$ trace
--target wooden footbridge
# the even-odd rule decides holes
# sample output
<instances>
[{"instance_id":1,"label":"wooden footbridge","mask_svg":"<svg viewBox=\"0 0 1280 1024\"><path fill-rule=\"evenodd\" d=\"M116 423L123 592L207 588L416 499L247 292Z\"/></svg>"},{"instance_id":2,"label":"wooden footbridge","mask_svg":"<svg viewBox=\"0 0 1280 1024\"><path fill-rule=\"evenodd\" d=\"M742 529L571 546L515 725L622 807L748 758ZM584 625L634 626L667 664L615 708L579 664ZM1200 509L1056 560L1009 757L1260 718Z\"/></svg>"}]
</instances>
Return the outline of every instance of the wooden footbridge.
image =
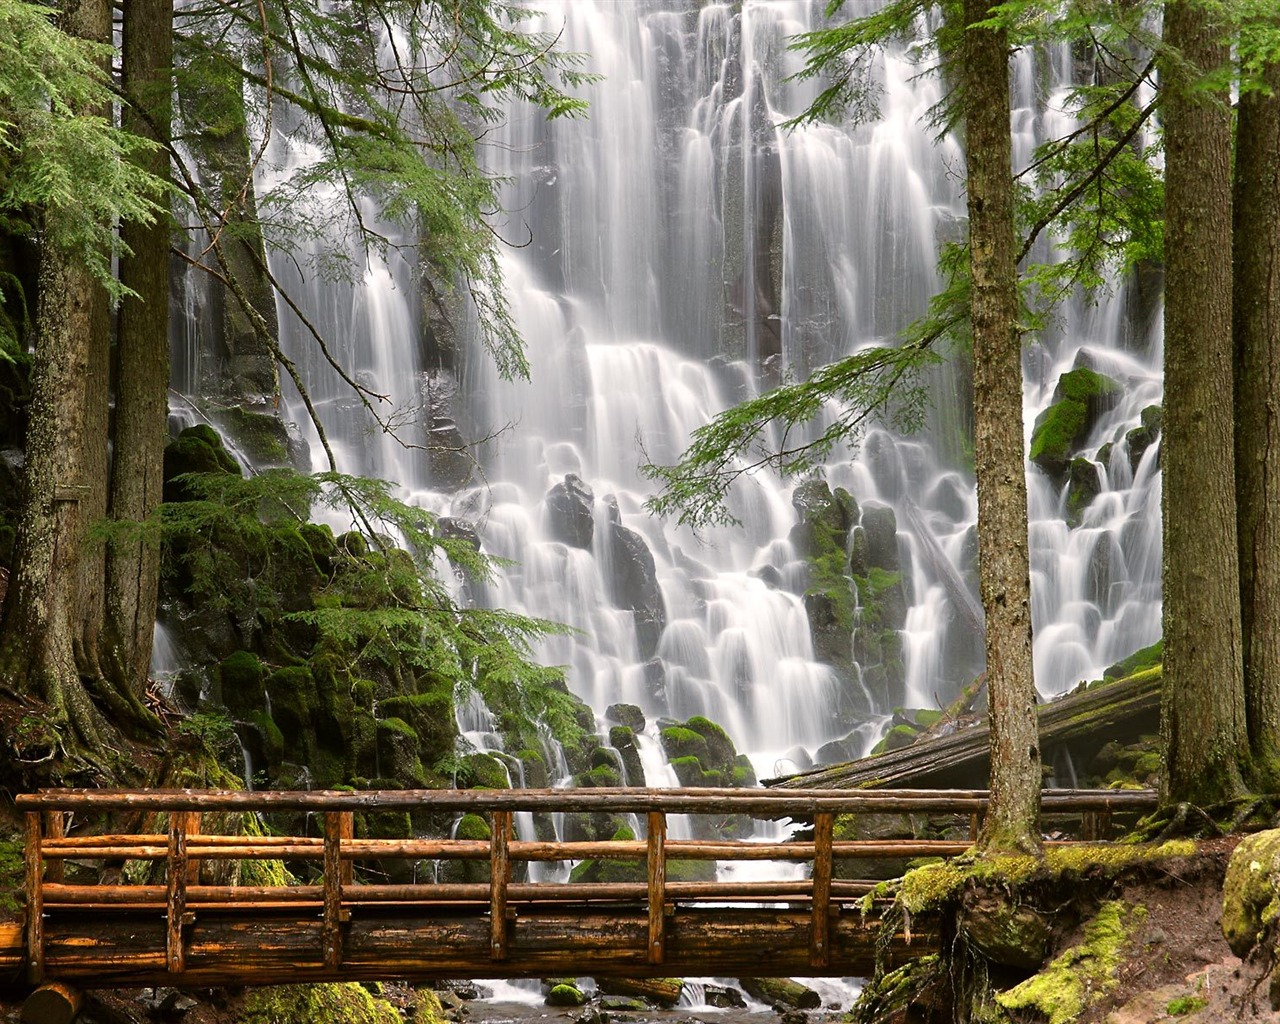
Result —
<instances>
[{"instance_id":1,"label":"wooden footbridge","mask_svg":"<svg viewBox=\"0 0 1280 1024\"><path fill-rule=\"evenodd\" d=\"M835 815L853 812L965 815L974 829L987 805L986 791L892 791L662 790L627 788L586 790L287 792L62 790L16 797L26 819L26 922L0 927L0 975L90 987L255 985L298 981L573 976L855 976L870 973L877 953L875 915L864 920L860 905L875 883L837 878L836 864L865 858L951 856L968 849L967 841L836 841ZM513 836L513 818L523 812L634 815L642 839L601 842L522 841ZM1043 813L1084 838L1102 838L1111 813L1141 811L1155 805L1151 792L1045 791ZM355 838L355 815L386 811L430 813L443 822L464 813L488 815L490 839ZM721 821L739 815L812 824L803 842L770 842L672 838L667 827L671 814ZM805 861L807 878L781 881L678 881L672 862ZM588 861L634 861L629 882L533 882L517 880L519 863ZM489 880L464 883L370 881L394 862L480 862ZM310 881L275 885L214 885L230 862L283 861ZM899 962L937 947L936 927L917 920L879 953ZM307 826L302 836L228 834L249 816L281 813ZM145 834L103 834L104 822L141 821ZM121 884L124 866L150 868L153 884Z\"/></svg>"}]
</instances>

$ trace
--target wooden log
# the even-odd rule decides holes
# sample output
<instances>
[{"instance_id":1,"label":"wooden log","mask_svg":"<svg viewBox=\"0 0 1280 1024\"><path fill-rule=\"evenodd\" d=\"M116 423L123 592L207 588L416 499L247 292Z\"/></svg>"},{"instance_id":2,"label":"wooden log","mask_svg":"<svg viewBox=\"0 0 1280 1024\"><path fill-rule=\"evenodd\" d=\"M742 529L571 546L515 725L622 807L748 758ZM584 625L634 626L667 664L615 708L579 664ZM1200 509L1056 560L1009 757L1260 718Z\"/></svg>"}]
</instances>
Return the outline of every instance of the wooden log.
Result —
<instances>
[{"instance_id":1,"label":"wooden log","mask_svg":"<svg viewBox=\"0 0 1280 1024\"><path fill-rule=\"evenodd\" d=\"M65 834L65 821L64 812L57 810L44 812L44 844L46 845L51 841L55 842L62 839ZM45 882L59 883L64 880L64 864L60 861L49 861L45 866L44 876Z\"/></svg>"},{"instance_id":2,"label":"wooden log","mask_svg":"<svg viewBox=\"0 0 1280 1024\"><path fill-rule=\"evenodd\" d=\"M71 1024L83 1005L83 994L80 990L59 982L51 982L41 986L24 1000L21 1012L21 1024Z\"/></svg>"},{"instance_id":3,"label":"wooden log","mask_svg":"<svg viewBox=\"0 0 1280 1024\"><path fill-rule=\"evenodd\" d=\"M765 780L776 791L823 790L874 785L894 792L896 787L958 783L986 775L990 734L985 723L893 751L776 780ZM1120 738L1136 731L1154 731L1158 721L1160 694L1160 672L1148 671L1037 706L1041 750L1054 745L1081 743L1096 749L1113 738ZM1106 802L1099 796L1088 799L1059 797L1049 790L1041 796L1045 809L1075 811L1104 808L1133 808L1154 806L1154 795L1147 791L1140 800ZM982 811L985 806L970 807L957 804L953 811L965 813ZM851 807L853 811L873 808Z\"/></svg>"},{"instance_id":4,"label":"wooden log","mask_svg":"<svg viewBox=\"0 0 1280 1024\"><path fill-rule=\"evenodd\" d=\"M354 838L354 813L349 811L339 812L339 829L341 846L348 846ZM340 856L344 851L340 849L339 876L340 884L345 887L354 884L354 866L352 862L352 857Z\"/></svg>"},{"instance_id":5,"label":"wooden log","mask_svg":"<svg viewBox=\"0 0 1280 1024\"><path fill-rule=\"evenodd\" d=\"M665 848L667 824L665 814L658 812L648 812L647 863L648 943L648 961L652 964L662 964L665 954L666 856Z\"/></svg>"},{"instance_id":6,"label":"wooden log","mask_svg":"<svg viewBox=\"0 0 1280 1024\"><path fill-rule=\"evenodd\" d=\"M507 958L507 909L508 889L511 878L511 864L509 853L513 822L512 811L493 811L491 823L490 899L490 959L501 962Z\"/></svg>"},{"instance_id":7,"label":"wooden log","mask_svg":"<svg viewBox=\"0 0 1280 1024\"><path fill-rule=\"evenodd\" d=\"M608 811L616 813L669 813L746 814L769 818L788 816L809 820L818 812L907 811L965 813L986 808L987 790L936 790L810 789L789 781L787 787L763 790L708 788L659 790L635 787L589 789L340 791L240 791L152 790L142 791L69 789L17 795L14 802L21 810L62 809L157 811L191 810L322 811L338 810L507 811ZM1153 791L1060 791L1045 792L1044 804L1064 810L1083 810L1091 807L1132 808L1154 806L1156 797Z\"/></svg>"},{"instance_id":8,"label":"wooden log","mask_svg":"<svg viewBox=\"0 0 1280 1024\"><path fill-rule=\"evenodd\" d=\"M186 848L186 813L179 812L170 816L169 848L166 870L167 895L166 924L166 961L168 973L179 974L185 969L185 950L183 938L183 928L187 911L186 902L189 867Z\"/></svg>"},{"instance_id":9,"label":"wooden log","mask_svg":"<svg viewBox=\"0 0 1280 1024\"><path fill-rule=\"evenodd\" d=\"M198 811L187 811L185 825L188 845L190 845L192 837L199 837L202 825L202 813ZM200 876L200 863L198 859L189 859L187 881L188 885L198 884Z\"/></svg>"},{"instance_id":10,"label":"wooden log","mask_svg":"<svg viewBox=\"0 0 1280 1024\"><path fill-rule=\"evenodd\" d=\"M332 811L324 814L324 867L323 886L324 904L322 933L323 963L327 970L336 971L342 963L342 920L341 845L343 828L341 812Z\"/></svg>"},{"instance_id":11,"label":"wooden log","mask_svg":"<svg viewBox=\"0 0 1280 1024\"><path fill-rule=\"evenodd\" d=\"M670 1008L678 1004L683 988L683 980L678 978L610 978L601 979L597 987L600 993L643 999L655 1005Z\"/></svg>"},{"instance_id":12,"label":"wooden log","mask_svg":"<svg viewBox=\"0 0 1280 1024\"><path fill-rule=\"evenodd\" d=\"M830 812L816 815L814 831L814 854L812 883L813 887L811 912L812 916L810 948L810 966L816 968L825 968L829 961L829 936L831 884L833 869L832 849L834 817Z\"/></svg>"},{"instance_id":13,"label":"wooden log","mask_svg":"<svg viewBox=\"0 0 1280 1024\"><path fill-rule=\"evenodd\" d=\"M25 865L27 953L28 982L38 985L45 980L44 959L43 860L41 846L41 813L29 810L25 815Z\"/></svg>"},{"instance_id":14,"label":"wooden log","mask_svg":"<svg viewBox=\"0 0 1280 1024\"><path fill-rule=\"evenodd\" d=\"M57 916L49 919L48 958L50 974L67 983L109 987L166 984L195 987L331 980L426 979L464 976L535 977L574 974L617 977L742 976L816 976L808 961L811 918L808 908L687 907L668 922L666 961L656 966L647 960L648 913L643 904L632 906L526 908L510 938L507 960L490 959L490 918L481 908L435 909L428 916L396 907L354 915L345 936L341 972L324 967L320 950L321 919L315 913L253 910L242 913L202 913L188 939L186 972L176 977L167 974L164 955L164 920L157 915ZM815 972L827 976L867 975L875 966L878 923L849 913L831 919L830 965ZM887 943L886 962L890 967L937 948L938 927L926 914L913 918L913 941L901 936Z\"/></svg>"}]
</instances>

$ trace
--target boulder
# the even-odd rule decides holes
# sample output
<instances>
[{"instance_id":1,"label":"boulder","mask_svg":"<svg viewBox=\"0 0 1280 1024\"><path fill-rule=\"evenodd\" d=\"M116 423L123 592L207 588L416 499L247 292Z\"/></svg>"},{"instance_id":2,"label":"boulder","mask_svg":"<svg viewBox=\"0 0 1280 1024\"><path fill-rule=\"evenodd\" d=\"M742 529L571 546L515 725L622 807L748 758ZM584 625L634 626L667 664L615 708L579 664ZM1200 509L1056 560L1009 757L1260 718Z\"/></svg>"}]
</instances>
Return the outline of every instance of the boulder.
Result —
<instances>
[{"instance_id":1,"label":"boulder","mask_svg":"<svg viewBox=\"0 0 1280 1024\"><path fill-rule=\"evenodd\" d=\"M1134 428L1126 433L1131 470L1136 473L1145 453L1159 438L1162 427L1162 408L1156 404L1142 409L1140 426Z\"/></svg>"},{"instance_id":2,"label":"boulder","mask_svg":"<svg viewBox=\"0 0 1280 1024\"><path fill-rule=\"evenodd\" d=\"M618 523L610 523L609 540L612 558L612 570L606 581L612 601L616 606L633 611L640 657L653 658L666 623L666 609L656 575L656 568L653 555L643 537L636 532Z\"/></svg>"},{"instance_id":3,"label":"boulder","mask_svg":"<svg viewBox=\"0 0 1280 1024\"><path fill-rule=\"evenodd\" d=\"M898 572L901 566L898 547L896 515L891 507L879 503L869 502L863 506L860 524L854 534L854 546L851 562L852 571L856 575L865 575L872 567L891 572Z\"/></svg>"},{"instance_id":4,"label":"boulder","mask_svg":"<svg viewBox=\"0 0 1280 1024\"><path fill-rule=\"evenodd\" d=\"M1061 375L1053 396L1053 403L1038 416L1032 431L1030 446L1030 459L1047 473L1059 477L1069 469L1070 458L1084 441L1103 413L1115 407L1123 393L1123 387L1113 379L1086 367L1080 367Z\"/></svg>"},{"instance_id":5,"label":"boulder","mask_svg":"<svg viewBox=\"0 0 1280 1024\"><path fill-rule=\"evenodd\" d=\"M643 712L637 705L622 703L609 705L606 709L605 714L606 719L628 728L634 732L643 732L646 726L646 720Z\"/></svg>"},{"instance_id":6,"label":"boulder","mask_svg":"<svg viewBox=\"0 0 1280 1024\"><path fill-rule=\"evenodd\" d=\"M1081 456L1071 460L1068 471L1068 480L1066 500L1066 519L1069 525L1074 527L1080 524L1085 510L1102 491L1100 468L1097 462Z\"/></svg>"},{"instance_id":7,"label":"boulder","mask_svg":"<svg viewBox=\"0 0 1280 1024\"><path fill-rule=\"evenodd\" d=\"M553 539L569 546L590 550L594 531L594 495L590 487L575 474L566 474L563 481L553 486L545 496L546 517L548 532Z\"/></svg>"}]
</instances>

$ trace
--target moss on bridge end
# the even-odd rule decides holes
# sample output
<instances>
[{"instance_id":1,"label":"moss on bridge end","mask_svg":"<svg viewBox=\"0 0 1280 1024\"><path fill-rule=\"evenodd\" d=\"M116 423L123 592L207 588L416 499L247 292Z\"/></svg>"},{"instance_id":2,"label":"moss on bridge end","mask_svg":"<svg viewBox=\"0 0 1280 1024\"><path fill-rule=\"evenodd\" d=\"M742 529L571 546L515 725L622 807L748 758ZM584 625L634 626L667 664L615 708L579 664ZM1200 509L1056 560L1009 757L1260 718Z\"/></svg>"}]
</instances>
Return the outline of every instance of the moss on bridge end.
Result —
<instances>
[{"instance_id":1,"label":"moss on bridge end","mask_svg":"<svg viewBox=\"0 0 1280 1024\"><path fill-rule=\"evenodd\" d=\"M995 1024L1029 1021L1066 1024L1108 992L1113 970L1132 933L1143 921L1146 909L1124 903L1118 895L1131 881L1182 874L1198 850L1192 841L1179 840L1156 844L1097 844L1046 848L1042 857L1015 855L921 863L898 880L884 883L863 904L864 916L880 907L884 949L894 935L924 930L924 918L939 922L941 948L904 965L881 964L850 1013L852 1024L887 1024L906 1020L928 1024L958 1019Z\"/></svg>"}]
</instances>

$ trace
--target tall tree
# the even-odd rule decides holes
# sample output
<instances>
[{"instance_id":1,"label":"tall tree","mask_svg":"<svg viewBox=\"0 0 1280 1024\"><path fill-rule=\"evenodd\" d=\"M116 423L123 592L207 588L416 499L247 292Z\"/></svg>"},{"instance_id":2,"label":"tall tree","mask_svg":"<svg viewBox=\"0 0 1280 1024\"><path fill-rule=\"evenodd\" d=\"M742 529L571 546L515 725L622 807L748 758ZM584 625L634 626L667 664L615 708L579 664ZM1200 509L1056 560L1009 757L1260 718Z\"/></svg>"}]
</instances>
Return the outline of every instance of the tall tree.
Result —
<instances>
[{"instance_id":1,"label":"tall tree","mask_svg":"<svg viewBox=\"0 0 1280 1024\"><path fill-rule=\"evenodd\" d=\"M155 534L142 529L161 502L163 450L167 434L167 391L169 379L169 253L173 224L166 211L148 224L123 223L120 235L129 252L119 259L120 284L132 292L121 301L118 323L114 450L110 500L111 519L140 524L138 533L117 532L108 546L106 567L106 629L101 662L109 683L105 691L120 698L121 709L136 719L149 668L159 574L159 545ZM134 0L124 8L122 61L124 90L128 98L121 115L124 128L157 144L139 157L144 168L162 182L169 179L169 134L171 121L173 0Z\"/></svg>"},{"instance_id":2,"label":"tall tree","mask_svg":"<svg viewBox=\"0 0 1280 1024\"><path fill-rule=\"evenodd\" d=\"M1242 789L1241 765L1248 757L1243 680L1239 576L1233 464L1232 390L1231 171L1231 109L1225 84L1211 77L1229 65L1225 36L1210 4L1195 0L1169 0L1164 9L1165 58L1163 72L1166 163L1165 204L1166 297L1165 302L1165 406L1162 447L1164 664L1161 729L1165 766L1161 795L1165 801L1209 804L1236 796Z\"/></svg>"},{"instance_id":3,"label":"tall tree","mask_svg":"<svg viewBox=\"0 0 1280 1024\"><path fill-rule=\"evenodd\" d=\"M1011 142L1007 31L992 22L998 15L985 0L964 0L963 101L966 148L971 281L970 310L974 371L975 468L977 481L980 584L986 619L986 654L991 745L991 803L978 840L979 850L1040 850L1039 805L1042 782L1033 675L1025 450L1021 415L1022 383Z\"/></svg>"},{"instance_id":4,"label":"tall tree","mask_svg":"<svg viewBox=\"0 0 1280 1024\"><path fill-rule=\"evenodd\" d=\"M1280 390L1280 61L1270 60L1264 63L1258 84L1241 92L1238 108L1234 189L1233 288L1233 331L1235 350L1235 465L1246 714L1255 785L1272 791L1280 781L1280 407L1276 406ZM1270 27L1280 33L1280 20L1272 16Z\"/></svg>"},{"instance_id":5,"label":"tall tree","mask_svg":"<svg viewBox=\"0 0 1280 1024\"><path fill-rule=\"evenodd\" d=\"M91 434L90 387L106 388L105 371L94 343L101 343L101 284L88 260L94 256L62 243L77 215L67 208L68 203L48 205L44 211L30 421L26 444L25 468L12 575L0 636L0 679L45 701L83 744L92 748L100 742L100 721L81 683L76 655L84 656L85 622L93 619L92 600L84 601L81 585L83 547L88 523L86 508L105 485L89 479L96 460L90 450L105 439L105 433ZM101 44L110 41L111 19L108 0L66 0L58 11L59 28L73 38ZM99 120L101 97L87 103L82 95L80 107L68 113Z\"/></svg>"}]
</instances>

